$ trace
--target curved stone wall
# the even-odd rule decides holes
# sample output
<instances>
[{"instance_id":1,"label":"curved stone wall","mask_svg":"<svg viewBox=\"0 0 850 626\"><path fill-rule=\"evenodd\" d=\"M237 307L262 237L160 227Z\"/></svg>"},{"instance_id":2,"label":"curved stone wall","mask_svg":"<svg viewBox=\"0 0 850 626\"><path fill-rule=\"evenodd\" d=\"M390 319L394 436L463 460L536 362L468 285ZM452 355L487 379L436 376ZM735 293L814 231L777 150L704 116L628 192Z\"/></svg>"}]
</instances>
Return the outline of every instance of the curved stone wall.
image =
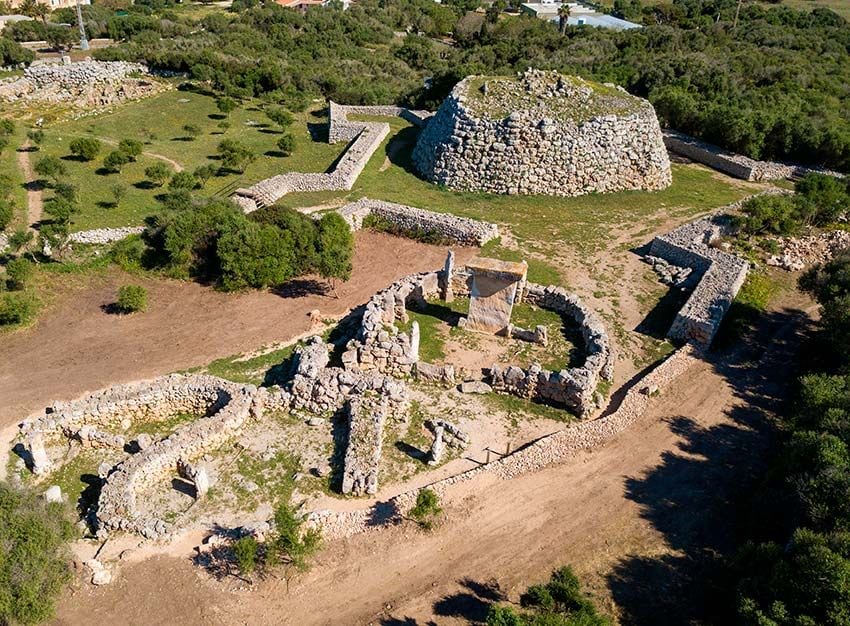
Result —
<instances>
[{"instance_id":1,"label":"curved stone wall","mask_svg":"<svg viewBox=\"0 0 850 626\"><path fill-rule=\"evenodd\" d=\"M422 132L413 153L413 164L426 179L460 191L478 191L502 194L534 194L573 196L594 192L664 189L672 183L669 161L658 121L650 102L632 96L614 85L596 85L578 78L562 76L557 73L529 70L518 79L470 77L458 83Z\"/></svg>"},{"instance_id":2,"label":"curved stone wall","mask_svg":"<svg viewBox=\"0 0 850 626\"><path fill-rule=\"evenodd\" d=\"M488 381L495 391L519 396L529 399L576 409L583 416L589 415L597 406L595 395L600 381L612 379L615 360L608 336L601 319L576 296L561 288L525 283L521 299L544 309L552 310L571 318L580 328L584 339L585 361L581 366L554 372L535 367L526 369L515 366L504 367L494 364L490 369ZM346 368L364 371L376 371L398 377L410 375L415 371L419 362L419 326L413 322L410 332L399 332L396 321L407 321L406 309L424 305L426 300L439 294L446 279L445 270L411 275L397 281L372 297L365 307L358 333L342 357ZM469 293L469 273L462 267L452 273L452 293L466 297Z\"/></svg>"}]
</instances>

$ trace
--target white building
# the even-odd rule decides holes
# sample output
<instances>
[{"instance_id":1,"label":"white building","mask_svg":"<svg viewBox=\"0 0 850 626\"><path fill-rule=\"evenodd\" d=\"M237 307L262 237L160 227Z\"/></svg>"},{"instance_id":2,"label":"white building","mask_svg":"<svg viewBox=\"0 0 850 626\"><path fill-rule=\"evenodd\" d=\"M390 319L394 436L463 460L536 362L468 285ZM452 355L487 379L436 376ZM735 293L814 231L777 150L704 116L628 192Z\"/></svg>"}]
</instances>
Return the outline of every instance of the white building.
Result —
<instances>
[{"instance_id":1,"label":"white building","mask_svg":"<svg viewBox=\"0 0 850 626\"><path fill-rule=\"evenodd\" d=\"M565 3L552 1L542 1L544 2L526 3L521 4L520 8L523 13L548 21L559 22L558 11L563 4L567 4L570 9L570 16L567 21L570 26L578 26L585 25L618 30L624 30L636 28L641 28L641 25L606 14L599 12L592 8L576 2L569 2Z\"/></svg>"}]
</instances>

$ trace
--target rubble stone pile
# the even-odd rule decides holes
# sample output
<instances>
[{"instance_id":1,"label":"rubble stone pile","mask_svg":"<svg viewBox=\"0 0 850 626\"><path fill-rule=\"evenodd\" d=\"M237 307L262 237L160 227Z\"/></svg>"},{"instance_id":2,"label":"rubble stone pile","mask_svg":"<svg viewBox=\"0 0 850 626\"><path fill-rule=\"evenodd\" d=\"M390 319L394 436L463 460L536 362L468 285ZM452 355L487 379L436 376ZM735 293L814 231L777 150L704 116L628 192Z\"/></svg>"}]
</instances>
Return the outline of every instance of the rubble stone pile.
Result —
<instances>
[{"instance_id":1,"label":"rubble stone pile","mask_svg":"<svg viewBox=\"0 0 850 626\"><path fill-rule=\"evenodd\" d=\"M770 256L767 261L767 265L776 266L789 271L798 271L810 266L827 262L840 250L850 249L850 231L834 230L799 238L791 237L778 238L777 242L781 250L780 254Z\"/></svg>"},{"instance_id":2,"label":"rubble stone pile","mask_svg":"<svg viewBox=\"0 0 850 626\"><path fill-rule=\"evenodd\" d=\"M601 85L556 73L530 69L516 79L471 76L458 83L422 132L413 153L413 164L427 180L457 190L509 194L539 194L565 196L638 189L655 190L666 188L672 181L669 160L655 112L648 101L632 96L614 85Z\"/></svg>"}]
</instances>

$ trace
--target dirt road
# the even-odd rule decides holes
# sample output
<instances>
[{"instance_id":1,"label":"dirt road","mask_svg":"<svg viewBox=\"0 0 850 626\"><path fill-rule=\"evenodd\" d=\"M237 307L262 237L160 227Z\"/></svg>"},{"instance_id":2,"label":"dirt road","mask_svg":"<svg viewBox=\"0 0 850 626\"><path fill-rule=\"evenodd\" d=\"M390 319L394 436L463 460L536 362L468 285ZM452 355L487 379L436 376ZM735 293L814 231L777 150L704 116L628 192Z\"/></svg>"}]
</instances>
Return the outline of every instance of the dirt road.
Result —
<instances>
[{"instance_id":1,"label":"dirt road","mask_svg":"<svg viewBox=\"0 0 850 626\"><path fill-rule=\"evenodd\" d=\"M473 481L451 495L444 524L428 534L409 526L358 536L325 548L309 573L289 583L274 579L257 584L253 591L229 592L194 568L188 560L162 557L124 568L119 581L107 588L82 587L62 603L57 623L198 624L373 624L400 625L458 624L481 621L493 600L514 600L529 582L545 579L552 568L568 562L576 568L606 611L626 624L667 624L702 623L720 607L709 575L732 542L729 502L758 471L769 436L765 417L777 404L786 385L778 375L791 376L787 364L798 343L800 312L777 311L768 325L771 349L765 354L738 352L697 364L660 398L649 413L605 448L573 458L565 464L507 482Z\"/></svg>"},{"instance_id":2,"label":"dirt road","mask_svg":"<svg viewBox=\"0 0 850 626\"><path fill-rule=\"evenodd\" d=\"M27 228L32 229L42 220L43 204L43 192L37 185L38 178L35 174L30 157L30 144L27 140L17 152L18 165L22 173L27 190Z\"/></svg>"},{"instance_id":3,"label":"dirt road","mask_svg":"<svg viewBox=\"0 0 850 626\"><path fill-rule=\"evenodd\" d=\"M225 294L196 284L162 279L147 280L114 271L93 279L87 287L71 290L50 308L32 328L0 336L0 430L55 399L69 399L87 390L206 364L212 360L292 338L310 329L309 312L317 308L326 317L341 315L350 308L364 303L373 293L405 274L442 267L447 249L362 230L357 236L352 280L338 287L338 296L315 293L315 281L292 282L286 293L256 292ZM118 286L132 282L146 285L149 291L150 309L141 315L122 316L106 314L101 308L115 301ZM475 252L471 249L457 249L458 258L467 259Z\"/></svg>"}]
</instances>

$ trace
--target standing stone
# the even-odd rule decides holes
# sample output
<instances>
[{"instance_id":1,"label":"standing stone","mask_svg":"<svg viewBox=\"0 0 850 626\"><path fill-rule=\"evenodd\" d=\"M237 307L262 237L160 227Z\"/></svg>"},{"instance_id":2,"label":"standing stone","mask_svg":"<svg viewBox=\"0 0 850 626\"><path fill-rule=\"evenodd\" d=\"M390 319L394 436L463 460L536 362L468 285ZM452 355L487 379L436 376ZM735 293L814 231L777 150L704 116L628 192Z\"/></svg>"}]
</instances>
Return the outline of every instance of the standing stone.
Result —
<instances>
[{"instance_id":1,"label":"standing stone","mask_svg":"<svg viewBox=\"0 0 850 626\"><path fill-rule=\"evenodd\" d=\"M445 448L444 439L444 427L441 425L435 425L435 437L430 452L430 458L428 462L429 465L437 465L441 462Z\"/></svg>"},{"instance_id":2,"label":"standing stone","mask_svg":"<svg viewBox=\"0 0 850 626\"><path fill-rule=\"evenodd\" d=\"M45 449L42 437L38 434L30 435L27 445L28 450L30 454L32 465L33 474L39 475L44 474L50 471L51 465Z\"/></svg>"},{"instance_id":3,"label":"standing stone","mask_svg":"<svg viewBox=\"0 0 850 626\"><path fill-rule=\"evenodd\" d=\"M442 299L446 302L452 302L454 298L452 286L452 281L454 269L454 252L449 249L444 267L444 281Z\"/></svg>"},{"instance_id":4,"label":"standing stone","mask_svg":"<svg viewBox=\"0 0 850 626\"><path fill-rule=\"evenodd\" d=\"M413 321L411 328L410 339L410 347L409 358L411 363L417 363L419 360L420 338L420 329L418 321Z\"/></svg>"},{"instance_id":5,"label":"standing stone","mask_svg":"<svg viewBox=\"0 0 850 626\"><path fill-rule=\"evenodd\" d=\"M196 492L195 496L198 500L204 497L209 490L210 482L206 469L201 467L196 470L194 477L194 483Z\"/></svg>"},{"instance_id":6,"label":"standing stone","mask_svg":"<svg viewBox=\"0 0 850 626\"><path fill-rule=\"evenodd\" d=\"M485 258L475 258L467 264L467 268L472 274L472 282L469 311L465 327L472 330L495 334L503 334L509 331L511 314L519 284L524 280L527 274L527 263L508 262Z\"/></svg>"}]
</instances>

